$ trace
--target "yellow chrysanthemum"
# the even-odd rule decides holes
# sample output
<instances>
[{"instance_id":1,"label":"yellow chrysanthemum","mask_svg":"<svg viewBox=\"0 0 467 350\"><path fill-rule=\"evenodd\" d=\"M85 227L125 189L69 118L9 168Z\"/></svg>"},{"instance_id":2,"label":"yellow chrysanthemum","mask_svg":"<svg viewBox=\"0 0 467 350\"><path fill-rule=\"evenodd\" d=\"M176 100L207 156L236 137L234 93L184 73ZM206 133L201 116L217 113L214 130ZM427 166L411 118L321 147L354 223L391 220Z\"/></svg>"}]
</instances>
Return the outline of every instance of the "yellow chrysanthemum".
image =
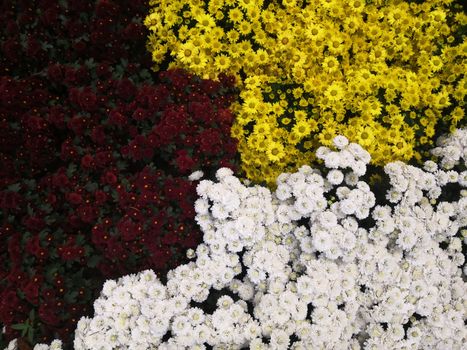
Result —
<instances>
[{"instance_id":1,"label":"yellow chrysanthemum","mask_svg":"<svg viewBox=\"0 0 467 350\"><path fill-rule=\"evenodd\" d=\"M334 82L326 89L325 96L331 101L337 101L341 100L344 96L344 90L342 84L338 82Z\"/></svg>"},{"instance_id":2,"label":"yellow chrysanthemum","mask_svg":"<svg viewBox=\"0 0 467 350\"><path fill-rule=\"evenodd\" d=\"M205 30L209 30L215 26L217 24L216 23L213 17L208 14L201 14L195 18L198 23L197 24L198 27Z\"/></svg>"},{"instance_id":3,"label":"yellow chrysanthemum","mask_svg":"<svg viewBox=\"0 0 467 350\"><path fill-rule=\"evenodd\" d=\"M224 55L219 55L215 57L215 63L214 63L216 67L219 71L227 71L230 66L230 59L228 56Z\"/></svg>"},{"instance_id":4,"label":"yellow chrysanthemum","mask_svg":"<svg viewBox=\"0 0 467 350\"><path fill-rule=\"evenodd\" d=\"M187 43L181 45L177 53L177 57L181 62L186 64L190 64L194 57L198 56L199 54L199 49L192 44L191 42L187 42Z\"/></svg>"},{"instance_id":5,"label":"yellow chrysanthemum","mask_svg":"<svg viewBox=\"0 0 467 350\"><path fill-rule=\"evenodd\" d=\"M277 162L284 157L284 147L281 143L272 141L267 142L267 155L268 159L272 162Z\"/></svg>"},{"instance_id":6,"label":"yellow chrysanthemum","mask_svg":"<svg viewBox=\"0 0 467 350\"><path fill-rule=\"evenodd\" d=\"M310 133L311 129L310 125L305 120L301 120L296 123L292 129L292 132L296 134L301 138L302 138Z\"/></svg>"}]
</instances>

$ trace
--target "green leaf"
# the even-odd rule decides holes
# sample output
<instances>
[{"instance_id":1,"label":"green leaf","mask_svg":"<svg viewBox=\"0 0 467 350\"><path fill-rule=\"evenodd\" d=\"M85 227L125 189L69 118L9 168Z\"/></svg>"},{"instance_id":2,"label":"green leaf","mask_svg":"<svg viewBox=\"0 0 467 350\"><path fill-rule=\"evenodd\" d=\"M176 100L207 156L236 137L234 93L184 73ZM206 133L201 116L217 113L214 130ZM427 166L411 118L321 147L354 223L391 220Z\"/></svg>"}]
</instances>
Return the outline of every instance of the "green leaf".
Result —
<instances>
[{"instance_id":1,"label":"green leaf","mask_svg":"<svg viewBox=\"0 0 467 350\"><path fill-rule=\"evenodd\" d=\"M95 67L96 65L93 58L91 58L85 61L86 68L87 67L91 69Z\"/></svg>"},{"instance_id":2,"label":"green leaf","mask_svg":"<svg viewBox=\"0 0 467 350\"><path fill-rule=\"evenodd\" d=\"M151 75L147 69L142 69L140 72L140 77L143 79L150 79L151 77Z\"/></svg>"},{"instance_id":3,"label":"green leaf","mask_svg":"<svg viewBox=\"0 0 467 350\"><path fill-rule=\"evenodd\" d=\"M88 183L85 185L85 189L89 192L95 192L98 188L99 187L97 183L91 182L92 183Z\"/></svg>"},{"instance_id":4,"label":"green leaf","mask_svg":"<svg viewBox=\"0 0 467 350\"><path fill-rule=\"evenodd\" d=\"M120 170L124 170L128 167L127 166L126 162L121 161L117 161L116 164L116 165L119 171Z\"/></svg>"},{"instance_id":5,"label":"green leaf","mask_svg":"<svg viewBox=\"0 0 467 350\"><path fill-rule=\"evenodd\" d=\"M45 240L45 239L47 236L49 232L47 228L43 230L39 233L39 240ZM47 224L47 219L49 218L46 218L45 221Z\"/></svg>"},{"instance_id":6,"label":"green leaf","mask_svg":"<svg viewBox=\"0 0 467 350\"><path fill-rule=\"evenodd\" d=\"M30 179L22 181L31 189L35 189L36 187L36 183L35 179Z\"/></svg>"},{"instance_id":7,"label":"green leaf","mask_svg":"<svg viewBox=\"0 0 467 350\"><path fill-rule=\"evenodd\" d=\"M27 208L27 212L29 216L34 216L34 211L28 202Z\"/></svg>"},{"instance_id":8,"label":"green leaf","mask_svg":"<svg viewBox=\"0 0 467 350\"><path fill-rule=\"evenodd\" d=\"M78 297L78 293L77 291L73 291L69 293L66 293L64 297L65 302L67 302L69 304L75 303L76 301L77 295Z\"/></svg>"},{"instance_id":9,"label":"green leaf","mask_svg":"<svg viewBox=\"0 0 467 350\"><path fill-rule=\"evenodd\" d=\"M33 327L29 327L28 330L27 334L27 338L30 344L34 343L34 329Z\"/></svg>"},{"instance_id":10,"label":"green leaf","mask_svg":"<svg viewBox=\"0 0 467 350\"><path fill-rule=\"evenodd\" d=\"M16 123L10 123L10 128L14 130L20 130L21 128L20 124L15 122Z\"/></svg>"},{"instance_id":11,"label":"green leaf","mask_svg":"<svg viewBox=\"0 0 467 350\"><path fill-rule=\"evenodd\" d=\"M75 243L78 245L82 245L84 244L86 240L85 241L85 236L81 234L78 234L76 237Z\"/></svg>"},{"instance_id":12,"label":"green leaf","mask_svg":"<svg viewBox=\"0 0 467 350\"><path fill-rule=\"evenodd\" d=\"M119 198L118 192L114 190L112 190L111 195L114 201L117 202L118 202Z\"/></svg>"},{"instance_id":13,"label":"green leaf","mask_svg":"<svg viewBox=\"0 0 467 350\"><path fill-rule=\"evenodd\" d=\"M101 260L99 256L95 255L91 257L87 260L87 266L91 268L95 268Z\"/></svg>"},{"instance_id":14,"label":"green leaf","mask_svg":"<svg viewBox=\"0 0 467 350\"><path fill-rule=\"evenodd\" d=\"M16 184L9 185L7 188L7 190L15 192L19 192L21 189L21 184L19 183L14 183Z\"/></svg>"},{"instance_id":15,"label":"green leaf","mask_svg":"<svg viewBox=\"0 0 467 350\"><path fill-rule=\"evenodd\" d=\"M59 269L59 267L57 266L52 266L46 271L45 275L46 279L49 283L52 283L54 280L54 275Z\"/></svg>"},{"instance_id":16,"label":"green leaf","mask_svg":"<svg viewBox=\"0 0 467 350\"><path fill-rule=\"evenodd\" d=\"M48 43L43 42L42 44L41 42L41 48L46 51L49 49L53 49L54 46Z\"/></svg>"},{"instance_id":17,"label":"green leaf","mask_svg":"<svg viewBox=\"0 0 467 350\"><path fill-rule=\"evenodd\" d=\"M55 218L51 216L47 216L45 219L46 224L49 225L53 224L56 220Z\"/></svg>"},{"instance_id":18,"label":"green leaf","mask_svg":"<svg viewBox=\"0 0 467 350\"><path fill-rule=\"evenodd\" d=\"M13 329L18 330L23 330L29 327L30 326L26 323L21 323L19 324L14 324L10 327Z\"/></svg>"},{"instance_id":19,"label":"green leaf","mask_svg":"<svg viewBox=\"0 0 467 350\"><path fill-rule=\"evenodd\" d=\"M39 208L45 212L45 213L49 214L53 211L53 207L48 203L46 204L42 204Z\"/></svg>"},{"instance_id":20,"label":"green leaf","mask_svg":"<svg viewBox=\"0 0 467 350\"><path fill-rule=\"evenodd\" d=\"M77 165L73 163L70 163L66 172L66 174L68 177L72 177L75 172L77 169Z\"/></svg>"}]
</instances>

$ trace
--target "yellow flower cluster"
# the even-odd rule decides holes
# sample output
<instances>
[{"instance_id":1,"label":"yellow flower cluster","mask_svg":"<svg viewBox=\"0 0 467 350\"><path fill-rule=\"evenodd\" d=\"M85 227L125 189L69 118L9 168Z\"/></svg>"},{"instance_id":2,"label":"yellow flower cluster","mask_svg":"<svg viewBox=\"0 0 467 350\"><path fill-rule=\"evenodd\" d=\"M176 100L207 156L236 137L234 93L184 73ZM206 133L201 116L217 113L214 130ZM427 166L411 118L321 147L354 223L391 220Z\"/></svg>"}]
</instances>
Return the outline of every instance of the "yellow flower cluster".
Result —
<instances>
[{"instance_id":1,"label":"yellow flower cluster","mask_svg":"<svg viewBox=\"0 0 467 350\"><path fill-rule=\"evenodd\" d=\"M231 134L238 139L243 168L248 178L273 185L277 175L313 161L313 151L320 145L330 145L335 134L342 134L365 147L372 156L374 164L381 165L394 160L421 159L421 150L430 145L441 125L452 130L465 122L464 104L467 82L464 76L467 43L459 32L467 23L467 17L463 11L455 10L451 0L431 0L419 3L396 0L274 0L266 3L262 0L150 0L151 12L144 21L150 32L148 46L157 68L168 56L172 57L170 67L182 67L205 78L215 79L220 73L234 75L241 89L240 100L232 106L237 116Z\"/></svg>"}]
</instances>

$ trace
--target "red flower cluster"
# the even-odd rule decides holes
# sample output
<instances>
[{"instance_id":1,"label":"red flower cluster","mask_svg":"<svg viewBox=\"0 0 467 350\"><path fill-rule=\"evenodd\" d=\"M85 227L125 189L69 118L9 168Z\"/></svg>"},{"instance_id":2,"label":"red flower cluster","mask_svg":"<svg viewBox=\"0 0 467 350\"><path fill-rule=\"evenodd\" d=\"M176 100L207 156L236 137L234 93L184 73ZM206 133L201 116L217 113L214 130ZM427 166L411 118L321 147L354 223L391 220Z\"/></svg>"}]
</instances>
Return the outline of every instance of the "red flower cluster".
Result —
<instances>
[{"instance_id":1,"label":"red flower cluster","mask_svg":"<svg viewBox=\"0 0 467 350\"><path fill-rule=\"evenodd\" d=\"M233 117L228 108L235 97L232 79L223 76L219 81L205 81L178 70L163 72L157 77L150 73L150 60L145 50L145 35L141 22L146 12L144 1L105 0L93 1L21 1L5 0L0 6L1 37L0 48L0 153L0 323L6 327L6 333L0 336L0 349L7 341L20 335L14 324L27 323L35 330L32 342L45 342L57 337L69 344L75 326L80 317L92 311L92 304L105 280L150 268L162 273L184 261L186 248L196 246L202 239L194 220L195 183L188 181L187 176L191 171L202 170L209 176L220 166L229 166L237 170L236 142L229 136Z\"/></svg>"},{"instance_id":2,"label":"red flower cluster","mask_svg":"<svg viewBox=\"0 0 467 350\"><path fill-rule=\"evenodd\" d=\"M32 73L47 72L53 81L59 82L65 79L69 82L82 82L89 77L78 67L74 69L63 69L60 64L50 64L50 62L75 62L92 58L95 62L103 62L97 74L105 75L122 59L131 60L130 73L135 73L142 67L150 67L150 57L146 52L144 42L147 34L142 21L147 11L146 0L93 0L71 1L33 0L2 0L0 4L0 37L4 39L0 43L0 75L28 76Z\"/></svg>"}]
</instances>

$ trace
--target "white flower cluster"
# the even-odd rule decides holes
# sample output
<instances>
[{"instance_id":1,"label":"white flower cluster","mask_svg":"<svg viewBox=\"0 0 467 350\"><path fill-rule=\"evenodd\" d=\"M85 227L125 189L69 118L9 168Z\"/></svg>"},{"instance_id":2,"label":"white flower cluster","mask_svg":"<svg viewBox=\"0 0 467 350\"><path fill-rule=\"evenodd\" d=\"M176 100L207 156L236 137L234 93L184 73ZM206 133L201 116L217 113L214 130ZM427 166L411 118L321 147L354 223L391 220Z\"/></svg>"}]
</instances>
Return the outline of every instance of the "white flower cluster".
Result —
<instances>
[{"instance_id":1,"label":"white flower cluster","mask_svg":"<svg viewBox=\"0 0 467 350\"><path fill-rule=\"evenodd\" d=\"M432 150L433 155L437 156L441 162L441 166L447 169L452 169L456 165L463 162L467 161L467 129L457 129L453 134L445 135L441 136L437 141L437 147Z\"/></svg>"},{"instance_id":2,"label":"white flower cluster","mask_svg":"<svg viewBox=\"0 0 467 350\"><path fill-rule=\"evenodd\" d=\"M34 350L62 350L62 342L59 340L54 340L50 345L44 344L36 344L33 349ZM15 340L11 341L8 346L5 350L18 350L18 342L16 338Z\"/></svg>"},{"instance_id":3,"label":"white flower cluster","mask_svg":"<svg viewBox=\"0 0 467 350\"><path fill-rule=\"evenodd\" d=\"M442 159L442 166L449 169L441 170L432 162L427 162L423 170L397 161L384 167L391 186L384 203L378 203L368 184L361 180L371 156L358 145L350 144L345 137L335 137L335 150L321 147L316 154L326 164L323 172L304 166L294 174L280 174L274 194L264 187L246 187L227 169L220 169L216 175L218 182L202 180L197 187L199 197L195 205L197 221L204 233L204 242L195 251L196 260L170 271L165 287L150 270L105 283L101 297L94 303L95 317L80 319L75 337L75 349L205 349L208 344L215 349L315 349L464 349L467 342L465 322L467 318L467 287L461 267L464 263L463 244L459 234L467 224L467 196L465 172L452 170L456 165L465 170L467 132L461 130L442 141L433 153ZM457 184L459 199L450 202L438 200L446 184ZM212 299L213 290L222 291L213 312L204 311L200 305Z\"/></svg>"}]
</instances>

